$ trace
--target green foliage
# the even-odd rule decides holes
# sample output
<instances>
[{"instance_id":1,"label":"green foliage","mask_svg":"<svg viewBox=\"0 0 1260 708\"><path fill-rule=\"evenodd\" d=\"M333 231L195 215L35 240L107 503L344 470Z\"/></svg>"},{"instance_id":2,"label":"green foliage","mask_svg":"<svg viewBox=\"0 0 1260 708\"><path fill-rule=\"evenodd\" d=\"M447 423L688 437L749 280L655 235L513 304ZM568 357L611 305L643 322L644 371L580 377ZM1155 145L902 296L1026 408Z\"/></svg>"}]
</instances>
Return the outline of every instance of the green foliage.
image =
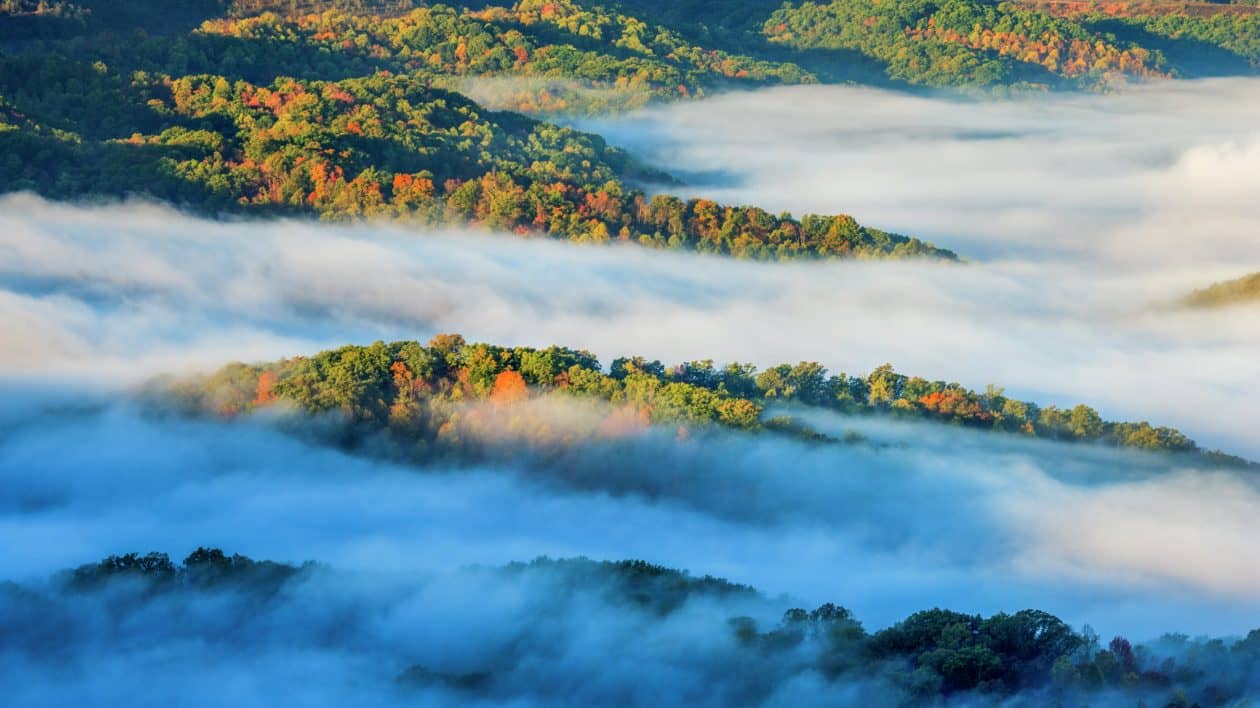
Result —
<instances>
[{"instance_id":1,"label":"green foliage","mask_svg":"<svg viewBox=\"0 0 1260 708\"><path fill-rule=\"evenodd\" d=\"M991 693L1002 693L1045 683L1056 661L1074 652L1083 642L1066 624L1049 614L1033 610L1024 610L1013 615L999 614L987 619L938 609L915 613L902 622L875 634L871 641L871 652L878 657L910 656L914 670L927 670L940 681L930 683L946 693L975 690Z\"/></svg>"},{"instance_id":2,"label":"green foliage","mask_svg":"<svg viewBox=\"0 0 1260 708\"><path fill-rule=\"evenodd\" d=\"M643 167L599 137L511 113L487 110L459 94L433 87L429 75L380 73L334 81L278 77L264 85L209 72L181 75L145 70L125 71L123 58L89 62L57 53L32 52L0 61L0 126L0 191L31 190L56 198L150 196L203 212L265 215L310 214L328 220L388 218L424 225L465 224L577 242L600 243L615 239L656 248L670 248L756 259L914 257L955 258L954 254L921 241L860 226L849 216L773 216L759 209L644 194L625 185L628 180L668 182L669 177Z\"/></svg>"},{"instance_id":3,"label":"green foliage","mask_svg":"<svg viewBox=\"0 0 1260 708\"><path fill-rule=\"evenodd\" d=\"M916 85L993 87L1026 86L1096 87L1123 76L1148 79L1166 74L1161 55L1131 42L1122 42L1110 34L1093 31L1073 21L1009 3L993 3L982 0L914 0L892 3L869 0L839 0L825 4L810 2L784 6L767 19L763 28L770 40L801 49L839 49L856 51L883 64L890 79Z\"/></svg>"},{"instance_id":4,"label":"green foliage","mask_svg":"<svg viewBox=\"0 0 1260 708\"><path fill-rule=\"evenodd\" d=\"M377 13L328 11L317 14L288 13L287 17L269 13L243 19L224 19L206 23L202 29L205 38L224 37L282 44L306 57L309 62L320 59L400 72L423 71L446 76L474 77L499 76L563 78L645 99L702 95L708 89L732 85L810 82L815 78L794 65L760 60L691 43L674 31L627 15L562 0L558 2L521 2L511 7L491 6L472 11L437 5L383 18ZM511 107L532 111L581 110L545 88L536 92L523 92Z\"/></svg>"},{"instance_id":5,"label":"green foliage","mask_svg":"<svg viewBox=\"0 0 1260 708\"><path fill-rule=\"evenodd\" d=\"M1052 702L1071 705L1123 703L1179 706L1244 704L1254 687L1254 669L1260 658L1260 629L1236 640L1200 639L1171 634L1137 647L1119 635L1102 647L1088 625L1078 633L1054 615L1033 609L984 617L936 608L917 613L872 634L845 608L829 602L812 609L792 608L764 630L752 616L714 614L737 609L763 610L775 604L751 587L637 560L615 561L540 558L531 562L467 570L492 592L524 587L522 581L545 582L546 592L533 594L514 630L515 642L534 654L554 632L554 621L601 624L610 607L652 636L657 623L691 606L705 610L687 615L687 631L698 651L693 667L715 666L749 680L738 685L745 696L772 695L783 683L807 673L824 690L878 677L907 704ZM293 619L295 606L311 594L288 590L311 582L317 567L255 560L213 548L198 548L177 565L161 552L115 556L57 575L50 584L28 587L0 582L6 616L14 624L9 651L30 649L20 638L58 637L63 644L80 640L83 602L104 601L107 611L92 619L93 637L119 641L152 636L154 618L179 617L188 621L159 629L182 640L223 642L227 637L204 634L240 624L232 615L268 626ZM397 674L397 689L439 686L474 698L511 696L496 678L513 665L511 650L472 644L464 654L487 663L470 671L440 671L414 664ZM345 612L345 602L381 601L382 593L357 594L355 582L342 589L343 574L323 573L320 596L338 608L338 625L355 629L361 619L375 620L388 606L367 605L360 612ZM346 632L318 633L317 641L326 649Z\"/></svg>"},{"instance_id":6,"label":"green foliage","mask_svg":"<svg viewBox=\"0 0 1260 708\"><path fill-rule=\"evenodd\" d=\"M690 362L670 368L638 356L615 359L606 375L592 353L554 346L542 349L467 343L460 335L438 335L426 347L415 342L350 346L261 366L230 365L203 381L174 386L175 393L192 409L232 416L285 400L310 414L334 414L369 431L387 430L404 437L441 445L444 434L456 432L462 420L453 403L496 399L495 389L504 372L514 372L532 396L567 395L602 401L614 407L607 424L617 426L630 422L775 431L814 441L834 441L789 418L762 419L765 408L777 404L795 404L851 414L882 414L1050 439L1200 455L1222 464L1246 464L1244 460L1202 450L1180 431L1143 422L1109 422L1086 404L1064 409L1009 398L996 386L979 393L957 384L905 376L886 363L865 376L832 375L817 362L778 365L758 373L754 366L735 364L720 369L710 360Z\"/></svg>"},{"instance_id":7,"label":"green foliage","mask_svg":"<svg viewBox=\"0 0 1260 708\"><path fill-rule=\"evenodd\" d=\"M1099 0L1060 2L1053 0L1025 0L1026 5L1077 22L1093 30L1110 33L1124 40L1137 42L1163 53L1179 76L1204 76L1255 73L1260 67L1260 10L1255 2L1241 3L1208 3L1168 1L1150 2L1140 0L1123 2L1103 2Z\"/></svg>"}]
</instances>

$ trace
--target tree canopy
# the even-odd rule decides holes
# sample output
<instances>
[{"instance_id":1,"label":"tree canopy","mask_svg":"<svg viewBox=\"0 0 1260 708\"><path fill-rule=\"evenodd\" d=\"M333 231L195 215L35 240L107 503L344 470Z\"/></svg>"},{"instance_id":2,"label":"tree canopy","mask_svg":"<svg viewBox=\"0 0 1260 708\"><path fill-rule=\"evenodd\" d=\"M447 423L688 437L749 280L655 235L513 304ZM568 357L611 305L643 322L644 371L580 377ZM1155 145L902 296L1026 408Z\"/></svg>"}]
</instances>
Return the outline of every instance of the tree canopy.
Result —
<instances>
[{"instance_id":1,"label":"tree canopy","mask_svg":"<svg viewBox=\"0 0 1260 708\"><path fill-rule=\"evenodd\" d=\"M817 361L778 365L761 371L747 364L716 365L711 359L668 366L639 357L618 357L606 370L591 353L558 346L541 349L466 342L461 335L440 335L425 345L409 341L345 347L268 364L231 364L208 378L174 384L170 389L187 408L227 416L246 414L284 401L309 414L335 413L364 432L386 431L405 440L440 445L459 440L460 429L484 424L483 415L466 405L488 400L498 409L554 396L578 397L610 405L600 429L611 434L653 424L676 426L713 426L744 431L780 432L812 440L838 442L786 417L766 414L768 409L785 406L817 407L851 415L883 415L905 420L921 420L1031 437L1205 456L1219 463L1246 465L1244 460L1204 450L1177 429L1140 422L1105 421L1094 408L1083 404L1065 408L1014 399L992 385L980 393L956 383L905 375L886 364L865 375L832 374ZM541 431L548 427L542 418L534 422Z\"/></svg>"},{"instance_id":2,"label":"tree canopy","mask_svg":"<svg viewBox=\"0 0 1260 708\"><path fill-rule=\"evenodd\" d=\"M1072 705L1119 700L1175 706L1232 704L1247 697L1260 656L1260 629L1238 639L1192 639L1174 634L1140 645L1116 635L1104 647L1088 625L1077 632L1053 614L1033 609L983 616L936 608L916 612L884 629L870 632L848 608L829 602L810 609L789 606L777 621L765 619L767 609L782 605L748 586L635 560L540 559L474 570L479 591L497 592L542 579L549 590L511 614L516 640L502 647L475 631L460 653L481 669L462 672L435 669L401 655L394 688L406 691L438 686L463 696L528 699L532 687L498 682L515 662L495 660L556 645L555 619L567 616L579 626L599 626L609 608L634 618L643 637L698 602L711 610L688 617L688 632L671 632L672 642L692 642L697 653L687 672L722 670L732 674L740 702L755 703L802 675L812 676L808 689L821 700L845 696L845 685L878 678L884 689L914 703L953 699L975 705L1050 700ZM63 661L84 643L121 653L162 641L209 642L225 649L250 647L259 626L284 635L286 643L301 649L350 647L401 616L391 602L415 602L419 586L393 581L389 592L363 591L364 579L311 562L300 565L258 560L201 546L175 564L165 552L125 553L62 572L45 584L0 583L0 611L13 629L0 639L3 650L28 662ZM309 634L290 625L308 614L312 588L323 605L336 612L336 632L321 624ZM387 655L399 649L387 640L374 650ZM458 631L470 618L452 618L449 625ZM761 619L731 611L757 611Z\"/></svg>"}]
</instances>

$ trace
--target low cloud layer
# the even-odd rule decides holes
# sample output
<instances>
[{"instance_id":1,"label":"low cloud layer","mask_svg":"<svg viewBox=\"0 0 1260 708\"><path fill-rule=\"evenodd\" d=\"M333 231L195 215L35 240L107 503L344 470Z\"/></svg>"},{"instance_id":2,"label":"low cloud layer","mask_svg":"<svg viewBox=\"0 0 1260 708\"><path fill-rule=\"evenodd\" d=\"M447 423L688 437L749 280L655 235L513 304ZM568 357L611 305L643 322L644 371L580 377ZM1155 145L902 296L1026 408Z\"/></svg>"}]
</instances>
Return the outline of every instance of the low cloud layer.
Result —
<instances>
[{"instance_id":1,"label":"low cloud layer","mask_svg":"<svg viewBox=\"0 0 1260 708\"><path fill-rule=\"evenodd\" d=\"M815 416L814 425L866 433L878 446L813 446L770 436L708 436L684 442L653 434L612 441L579 440L561 454L518 453L473 467L395 465L307 444L258 422L212 423L153 417L121 404L68 410L62 401L27 399L0 431L0 482L10 491L0 509L0 577L28 578L113 553L159 546L177 554L204 543L281 561L317 558L351 570L446 570L470 563L502 563L543 555L636 558L725 577L813 605L832 600L850 607L875 628L932 605L985 614L1034 607L1108 631L1150 638L1166 631L1229 634L1247 631L1260 607L1260 581L1242 549L1254 536L1260 493L1253 482L1225 471L1191 468L1160 456L921 425ZM576 417L552 410L553 427L560 430Z\"/></svg>"},{"instance_id":2,"label":"low cloud layer","mask_svg":"<svg viewBox=\"0 0 1260 708\"><path fill-rule=\"evenodd\" d=\"M275 359L351 342L415 338L455 330L474 340L542 346L558 344L591 349L606 361L631 352L675 362L699 358L771 364L816 359L835 371L866 372L887 361L909 373L981 387L989 383L1006 386L1009 394L1048 403L1089 402L1111 419L1144 419L1181 428L1203 444L1260 457L1251 421L1260 419L1260 399L1246 382L1260 381L1260 337L1254 306L1205 313L1166 307L1184 292L1235 270L1179 267L1121 274L1087 261L1005 261L954 266L926 263L829 263L774 265L648 251L634 247L588 247L465 233L419 234L377 226L334 227L300 222L211 223L143 204L81 209L20 196L0 200L0 322L8 337L0 356L0 375L11 377L74 376L109 385L130 384L158 373L213 368L228 360Z\"/></svg>"},{"instance_id":3,"label":"low cloud layer","mask_svg":"<svg viewBox=\"0 0 1260 708\"><path fill-rule=\"evenodd\" d=\"M722 671L723 664L754 659L739 651L726 619L749 614L773 627L785 603L747 596L697 598L663 617L626 599L607 572L546 565L512 572L470 568L431 573L397 570L347 572L328 568L312 568L275 587L264 584L152 593L118 582L101 592L66 592L34 582L26 592L0 587L0 613L10 631L0 638L0 677L6 684L6 700L21 706L106 705L172 705L411 706L595 704L615 698L620 705L651 705L663 689L691 704L720 705L732 703L731 691L773 695L776 682L790 683L794 673L810 678L805 662L779 656L760 664L765 680ZM53 643L43 633L58 632ZM45 593L39 601L26 593Z\"/></svg>"},{"instance_id":4,"label":"low cloud layer","mask_svg":"<svg viewBox=\"0 0 1260 708\"><path fill-rule=\"evenodd\" d=\"M682 442L664 430L613 441L584 438L550 456L525 450L472 465L406 466L313 444L261 420L210 423L156 415L129 402L128 390L155 375L212 369L231 359L266 360L342 345L461 332L471 340L590 348L605 362L629 353L675 362L699 358L771 364L809 359L852 375L891 360L900 370L1048 403L1090 403L1106 417L1174 425L1202 443L1260 459L1259 332L1255 305L1199 313L1171 305L1191 288L1260 268L1255 191L1260 142L1238 107L1257 103L1254 83L1198 82L1165 85L1116 97L1049 98L981 104L834 87L778 90L664 108L608 127L618 140L702 175L737 175L733 182L697 182L696 192L779 209L852 212L864 222L927 236L976 257L969 265L897 262L757 264L616 246L587 247L466 232L419 233L381 225L332 226L298 221L210 222L151 205L71 206L19 195L0 198L0 545L0 578L28 580L112 553L157 549L179 556L202 544L277 560L319 559L352 573L448 576L432 592L373 597L387 582L358 588L404 619L363 637L355 656L251 645L251 671L186 639L115 660L84 654L101 681L83 689L118 690L121 677L198 664L187 690L228 685L245 698L266 694L257 677L281 674L301 686L303 666L330 678L305 703L363 699L352 689L363 676L392 677L399 666L374 662L373 643L405 648L425 663L460 655L459 636L443 618L484 610L488 640L528 588L472 596L461 566L551 556L638 559L733 579L808 606L835 600L874 629L933 605L986 614L1035 607L1110 634L1146 639L1167 631L1228 635L1251 630L1260 611L1260 580L1249 553L1260 519L1260 488L1253 477L1168 457L935 426L807 413L820 430L861 432L875 445L813 446L772 436L697 435ZM620 656L614 642L637 631L632 622L559 644L578 658ZM650 663L656 691L683 685L668 652L624 660ZM559 431L583 417L559 408L545 412ZM682 625L664 628L658 648L686 634ZM0 671L18 677L31 667L0 661ZM812 677L788 687L810 695ZM440 670L477 670L454 660ZM318 591L295 606L319 606Z\"/></svg>"},{"instance_id":5,"label":"low cloud layer","mask_svg":"<svg viewBox=\"0 0 1260 708\"><path fill-rule=\"evenodd\" d=\"M693 192L726 201L801 212L855 214L861 221L934 239L946 246L975 257L1083 259L1106 263L1112 268L1260 266L1260 245L1253 232L1260 207L1250 196L1260 184L1260 132L1251 116L1260 106L1260 82L1253 79L1156 82L1115 95L1054 94L996 101L973 101L852 87L796 87L740 93L648 110L630 118L584 123L663 166L682 166L694 176Z\"/></svg>"}]
</instances>

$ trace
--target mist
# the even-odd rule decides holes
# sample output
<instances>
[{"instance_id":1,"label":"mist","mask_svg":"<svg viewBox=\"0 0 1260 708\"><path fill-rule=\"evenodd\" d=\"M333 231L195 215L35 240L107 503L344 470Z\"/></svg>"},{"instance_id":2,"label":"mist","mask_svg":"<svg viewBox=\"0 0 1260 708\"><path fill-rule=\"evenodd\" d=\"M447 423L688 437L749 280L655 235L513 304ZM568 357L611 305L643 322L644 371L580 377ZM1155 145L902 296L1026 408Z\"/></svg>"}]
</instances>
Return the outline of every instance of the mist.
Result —
<instances>
[{"instance_id":1,"label":"mist","mask_svg":"<svg viewBox=\"0 0 1260 708\"><path fill-rule=\"evenodd\" d=\"M628 117L581 123L660 166L684 166L693 193L730 203L753 203L773 211L853 214L864 223L921 236L971 257L1101 263L1118 272L1164 269L1204 272L1202 268L1260 268L1260 246L1252 227L1260 208L1249 196L1260 183L1260 130L1251 117L1260 107L1260 82L1250 78L1153 82L1110 95L1058 93L985 101L842 86L793 87L730 93L709 99L648 109Z\"/></svg>"},{"instance_id":2,"label":"mist","mask_svg":"<svg viewBox=\"0 0 1260 708\"><path fill-rule=\"evenodd\" d=\"M1048 404L1089 403L1110 419L1146 420L1179 428L1205 446L1260 457L1253 421L1260 419L1260 400L1247 382L1260 381L1260 335L1254 306L1204 312L1170 306L1181 295L1209 280L1236 274L1238 267L1116 272L1088 261L988 261L962 265L890 262L766 264L652 251L630 246L588 247L467 232L416 233L382 225L332 226L300 222L227 223L199 220L146 204L74 208L20 195L0 200L0 318L8 343L0 352L0 377L71 377L93 386L126 386L160 373L207 370L230 360L268 360L351 343L428 337L455 330L473 341L539 346L558 344L591 350L605 361L635 353L672 363L703 358L769 364L816 360L837 372L864 373L887 361L903 372L982 388L989 383L1007 387L1007 394Z\"/></svg>"},{"instance_id":3,"label":"mist","mask_svg":"<svg viewBox=\"0 0 1260 708\"><path fill-rule=\"evenodd\" d=\"M859 432L866 443L821 446L777 435L650 428L609 439L592 426L605 412L594 404L535 400L530 411L553 435L540 441L490 419L470 440L491 454L468 459L408 460L323 443L318 422L278 413L231 420L190 419L148 406L133 394L153 376L205 373L233 360L266 361L343 345L460 332L470 341L590 349L606 364L620 355L772 365L811 359L852 375L891 361L900 371L1049 404L1089 403L1106 418L1176 426L1203 446L1260 459L1260 326L1256 304L1201 312L1177 304L1188 291L1259 268L1260 134L1247 107L1260 107L1260 82L1180 80L1109 96L1053 96L981 102L843 87L771 89L655 108L589 126L691 182L670 190L797 212L849 212L865 224L925 237L969 257L969 262L833 262L764 264L614 245L581 246L467 230L419 232L398 224L207 220L144 202L71 206L20 194L0 198L0 579L40 588L54 572L120 552L158 550L180 557L200 545L286 562L328 563L227 640L211 616L223 598L181 609L149 608L122 629L95 623L102 606L68 604L67 668L0 648L0 681L21 686L20 703L132 702L129 677L154 674L153 703L171 703L215 685L244 701L262 696L304 704L467 703L469 696L439 688L401 697L380 688L413 663L452 673L483 671L485 657L538 644L555 665L512 669L535 694L508 698L545 703L574 675L602 674L597 691L644 700L736 671L728 664L676 667L691 651L728 658L730 637L710 628L739 613L772 623L785 607L838 602L875 630L930 606L987 614L1037 608L1106 636L1243 635L1260 615L1260 578L1252 550L1260 522L1260 481L1195 459L799 409L786 411L827 433ZM568 618L522 645L518 627L558 614L544 602L562 584L544 574L500 585L485 582L484 568L541 556L644 560L757 587L758 600L692 605L659 626L596 595L578 599L594 623ZM797 704L816 689L819 676L793 668L767 703ZM890 687L848 684L850 702L869 702ZM356 625L333 646L318 637ZM101 650L122 636L127 652Z\"/></svg>"},{"instance_id":4,"label":"mist","mask_svg":"<svg viewBox=\"0 0 1260 708\"><path fill-rule=\"evenodd\" d=\"M609 572L544 565L514 571L468 567L435 574L395 571L349 572L327 567L306 568L285 582L157 593L135 582L117 581L97 592L66 592L53 583L31 583L24 592L0 587L0 611L13 631L0 640L0 674L15 705L117 704L140 705L219 705L236 702L315 706L548 704L562 699L595 703L615 696L622 704L645 705L664 687L681 698L716 705L759 683L736 676L721 678L721 665L741 659L725 621L732 616L753 615L773 625L786 605L745 593L691 600L664 616L630 600ZM789 660L763 666L767 674L808 674L807 668ZM460 684L461 676L488 677L464 681L490 685L475 691ZM40 635L56 628L62 641L51 647ZM412 667L423 667L418 679L400 680ZM133 679L140 673L148 677L139 687Z\"/></svg>"},{"instance_id":5,"label":"mist","mask_svg":"<svg viewBox=\"0 0 1260 708\"><path fill-rule=\"evenodd\" d=\"M0 433L0 481L9 492L0 508L0 578L32 578L113 553L150 548L158 538L173 553L208 544L263 558L292 561L314 558L345 569L443 571L470 563L498 564L536 557L638 558L752 585L772 595L785 594L811 606L832 600L851 608L873 629L932 605L985 614L1034 607L1106 630L1151 638L1167 631L1231 635L1247 629L1260 605L1260 582L1245 550L1254 534L1260 495L1254 480L1229 471L1197 468L1165 456L921 425L817 415L809 419L824 430L862 432L873 445L820 446L774 436L706 433L685 442L655 428L612 441L590 433L591 411L550 401L534 411L562 442L539 444L501 425L461 431L461 436L500 453L478 460L406 464L342 451L282 432L265 418L231 422L198 421L153 414L133 405L103 402L69 411L57 401L41 407L28 399Z\"/></svg>"}]
</instances>

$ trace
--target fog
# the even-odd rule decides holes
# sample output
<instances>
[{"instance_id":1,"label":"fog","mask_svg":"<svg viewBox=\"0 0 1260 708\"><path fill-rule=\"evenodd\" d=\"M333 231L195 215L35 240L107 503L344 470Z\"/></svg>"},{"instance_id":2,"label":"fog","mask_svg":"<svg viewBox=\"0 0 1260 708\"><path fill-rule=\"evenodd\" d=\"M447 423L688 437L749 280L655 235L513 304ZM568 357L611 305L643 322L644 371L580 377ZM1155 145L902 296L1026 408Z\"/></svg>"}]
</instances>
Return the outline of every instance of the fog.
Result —
<instances>
[{"instance_id":1,"label":"fog","mask_svg":"<svg viewBox=\"0 0 1260 708\"><path fill-rule=\"evenodd\" d=\"M457 331L474 341L541 346L559 344L592 350L605 362L634 352L671 363L702 358L769 365L815 359L837 372L864 373L887 361L903 372L982 388L990 383L1006 387L1008 394L1048 404L1090 403L1108 417L1177 426L1199 442L1238 454L1260 456L1253 421L1260 419L1254 382L1260 381L1260 332L1255 305L1203 313L1168 306L1184 293L1211 280L1237 274L1240 268L1178 267L1119 273L1089 261L1013 260L969 264L891 263L764 264L650 251L631 246L588 247L469 233L417 234L382 226L335 227L301 222L213 223L142 205L79 208L18 196L0 200L0 324L8 337L0 353L0 376L72 376L98 385L131 384L160 372L212 369L229 360L266 360L376 339L425 339L437 332Z\"/></svg>"},{"instance_id":2,"label":"fog","mask_svg":"<svg viewBox=\"0 0 1260 708\"><path fill-rule=\"evenodd\" d=\"M824 430L863 432L873 445L817 446L768 435L752 437L716 433L678 442L668 430L608 441L590 433L597 415L548 403L537 410L561 441L539 443L503 426L461 431L462 438L507 451L481 462L408 465L348 454L282 433L264 420L216 424L158 416L123 403L68 409L27 399L0 432L0 481L8 492L0 509L0 577L31 578L112 553L156 547L179 555L198 545L214 545L261 558L296 561L311 557L348 570L447 570L469 563L504 563L543 555L638 558L753 585L771 595L786 594L812 606L830 600L849 607L874 628L929 606L987 613L1034 607L1109 631L1150 638L1168 630L1229 635L1249 630L1260 607L1260 581L1245 549L1254 535L1260 495L1254 480L1160 456L921 425L814 415L810 421Z\"/></svg>"},{"instance_id":3,"label":"fog","mask_svg":"<svg viewBox=\"0 0 1260 708\"><path fill-rule=\"evenodd\" d=\"M469 231L416 232L401 225L210 221L151 204L64 205L21 194L0 198L0 578L38 584L52 572L119 552L157 550L179 557L202 544L265 559L329 562L345 599L315 580L232 642L215 645L213 621L164 638L147 653L142 623L126 627L129 651L114 657L86 624L83 644L67 643L68 672L0 651L0 682L22 684L21 703L126 702L124 676L168 672L153 701L216 686L243 700L272 695L311 705L384 702L374 687L401 671L400 655L443 671L479 671L459 641L483 650L511 642L510 623L536 619L539 585L483 586L469 564L495 565L545 556L639 559L750 584L767 594L751 612L770 618L787 604L842 603L872 630L934 605L983 614L1034 607L1101 632L1145 639L1164 633L1243 635L1260 617L1260 576L1252 552L1260 517L1260 484L1249 474L1183 458L813 411L790 411L821 431L861 433L870 443L818 446L774 435L649 430L610 440L591 427L601 411L548 401L530 404L557 435L540 442L491 421L473 439L495 455L423 464L328 447L284 415L217 422L166 415L135 400L135 387L155 376L212 370L231 360L265 361L342 345L461 332L471 341L590 349L604 362L633 353L674 363L700 358L770 365L811 359L852 375L891 361L901 372L983 388L989 382L1039 404L1092 404L1107 418L1176 426L1203 445L1260 459L1260 309L1254 304L1201 312L1176 304L1190 290L1259 269L1260 133L1248 108L1260 106L1256 81L1167 82L1116 96L1053 96L981 103L841 87L777 89L655 108L594 127L691 182L684 191L774 209L851 213L864 223L927 237L970 258L968 263L901 262L752 263L621 246L585 247ZM728 639L691 627L742 608L698 606L654 631L643 656L617 643L644 633L638 619L558 629L550 639L556 666L520 673L521 683L556 691L564 671L594 673L598 660L645 669L603 675L613 695L640 696L691 685L675 666L688 646L723 655ZM307 640L375 601L388 618L340 649ZM767 701L796 704L819 679L803 671ZM436 691L406 699L458 703L468 698ZM73 626L100 609L71 607ZM306 687L304 694L272 694L275 685ZM65 694L40 692L69 675ZM618 616L592 599L594 618ZM855 703L872 687L849 685Z\"/></svg>"},{"instance_id":4,"label":"fog","mask_svg":"<svg viewBox=\"0 0 1260 708\"><path fill-rule=\"evenodd\" d=\"M98 592L66 592L34 582L26 593L0 587L0 613L13 631L0 639L0 674L15 705L220 705L237 702L313 706L438 705L552 705L556 703L656 705L664 694L686 704L778 703L805 689L792 704L823 705L842 696L891 706L899 692L874 675L828 687L808 662L817 645L767 656L739 647L727 619L748 615L770 630L788 604L743 592L699 594L665 613L637 602L613 573L588 567L544 565L510 571L488 568L465 568L436 573L346 571L312 568L273 588L270 583L155 593L121 581ZM60 628L64 645L40 640L39 633ZM432 674L399 680L414 666Z\"/></svg>"},{"instance_id":5,"label":"fog","mask_svg":"<svg viewBox=\"0 0 1260 708\"><path fill-rule=\"evenodd\" d=\"M582 123L653 162L692 176L691 192L732 203L752 203L774 211L854 214L862 222L922 236L974 258L1042 258L1105 263L1110 270L1127 271L1166 268L1193 271L1206 267L1260 268L1260 245L1253 228L1260 208L1250 196L1260 184L1260 129L1252 117L1260 108L1260 83L1253 79L1156 82L1108 96L1058 93L998 101L979 101L841 86L794 87L739 93L647 110L630 117Z\"/></svg>"}]
</instances>

